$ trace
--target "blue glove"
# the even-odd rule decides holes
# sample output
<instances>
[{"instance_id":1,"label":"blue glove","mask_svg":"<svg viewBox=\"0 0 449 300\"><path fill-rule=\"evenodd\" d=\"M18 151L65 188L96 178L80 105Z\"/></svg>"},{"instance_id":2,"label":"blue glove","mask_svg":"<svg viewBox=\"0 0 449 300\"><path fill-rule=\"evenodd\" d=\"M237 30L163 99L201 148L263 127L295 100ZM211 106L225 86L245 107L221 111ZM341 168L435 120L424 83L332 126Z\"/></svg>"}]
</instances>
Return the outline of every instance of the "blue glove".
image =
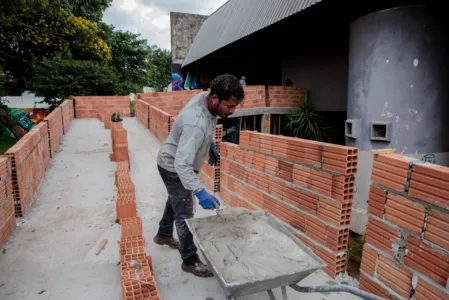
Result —
<instances>
[{"instance_id":1,"label":"blue glove","mask_svg":"<svg viewBox=\"0 0 449 300\"><path fill-rule=\"evenodd\" d=\"M214 196L210 194L203 188L203 189L195 193L195 195L199 200L200 205L205 209L209 210L218 208L220 205L220 204L217 198Z\"/></svg>"},{"instance_id":2,"label":"blue glove","mask_svg":"<svg viewBox=\"0 0 449 300\"><path fill-rule=\"evenodd\" d=\"M217 150L214 142L212 142L210 146L209 153L209 157L208 164L211 166L217 166L219 157L220 156Z\"/></svg>"}]
</instances>

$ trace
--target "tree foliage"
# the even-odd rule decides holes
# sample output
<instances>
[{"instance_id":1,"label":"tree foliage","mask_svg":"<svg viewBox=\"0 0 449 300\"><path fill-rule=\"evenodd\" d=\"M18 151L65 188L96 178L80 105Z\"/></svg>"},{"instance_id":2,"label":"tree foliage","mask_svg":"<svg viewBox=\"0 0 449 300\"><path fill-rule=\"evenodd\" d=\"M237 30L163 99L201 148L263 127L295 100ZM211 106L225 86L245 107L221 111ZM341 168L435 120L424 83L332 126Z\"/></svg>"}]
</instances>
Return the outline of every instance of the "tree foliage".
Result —
<instances>
[{"instance_id":1,"label":"tree foliage","mask_svg":"<svg viewBox=\"0 0 449 300\"><path fill-rule=\"evenodd\" d=\"M88 61L70 60L59 56L51 59L44 58L42 62L36 70L36 74L33 81L32 89L38 97L44 97L46 102L53 106L58 106L62 100L67 98L71 95L117 95L118 79L115 72L107 65L94 61Z\"/></svg>"},{"instance_id":2,"label":"tree foliage","mask_svg":"<svg viewBox=\"0 0 449 300\"><path fill-rule=\"evenodd\" d=\"M156 47L151 48L150 62L150 66L148 74L148 82L149 86L158 88L162 89L166 87L170 84L171 80L171 54L169 51L161 49Z\"/></svg>"},{"instance_id":3,"label":"tree foliage","mask_svg":"<svg viewBox=\"0 0 449 300\"><path fill-rule=\"evenodd\" d=\"M145 39L141 38L139 34L115 30L113 26L103 23L102 18L104 10L111 5L112 0L1 0L0 5L0 70L4 78L0 77L2 90L8 95L16 95L28 90L45 99L52 107L69 95L126 95L133 92L141 92L144 85L164 89L171 81L171 56L169 51L162 50L155 46L150 47Z\"/></svg>"}]
</instances>

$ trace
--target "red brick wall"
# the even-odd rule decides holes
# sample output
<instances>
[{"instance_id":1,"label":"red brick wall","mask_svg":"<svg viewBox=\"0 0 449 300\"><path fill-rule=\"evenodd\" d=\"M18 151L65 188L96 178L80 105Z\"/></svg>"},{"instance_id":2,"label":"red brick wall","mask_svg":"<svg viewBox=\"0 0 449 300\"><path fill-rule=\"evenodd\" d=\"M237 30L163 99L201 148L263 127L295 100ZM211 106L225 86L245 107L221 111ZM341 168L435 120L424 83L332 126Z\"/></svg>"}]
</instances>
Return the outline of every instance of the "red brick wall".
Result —
<instances>
[{"instance_id":1,"label":"red brick wall","mask_svg":"<svg viewBox=\"0 0 449 300\"><path fill-rule=\"evenodd\" d=\"M0 156L0 248L2 248L16 227L16 223L14 211L14 200L12 180L12 174L10 161L8 156Z\"/></svg>"},{"instance_id":2,"label":"red brick wall","mask_svg":"<svg viewBox=\"0 0 449 300\"><path fill-rule=\"evenodd\" d=\"M202 90L188 90L184 91L160 92L138 94L137 97L145 102L158 108L163 110L171 115L176 116L186 103L188 103L194 95L200 93Z\"/></svg>"},{"instance_id":3,"label":"red brick wall","mask_svg":"<svg viewBox=\"0 0 449 300\"><path fill-rule=\"evenodd\" d=\"M209 166L208 161L209 157L207 157L199 175L199 178L210 192L220 192L220 159L217 166ZM221 142L223 134L223 125L217 125L214 135L213 139L215 143L218 152L221 153Z\"/></svg>"},{"instance_id":4,"label":"red brick wall","mask_svg":"<svg viewBox=\"0 0 449 300\"><path fill-rule=\"evenodd\" d=\"M0 247L7 240L14 230L16 226L15 217L21 217L25 216L48 166L50 162L51 156L55 154L61 141L63 134L67 132L64 128L68 129L70 121L73 119L73 101L67 99L57 108L44 119L44 122L39 123L12 147L6 151L5 155L0 157ZM9 216L14 213L13 217Z\"/></svg>"},{"instance_id":5,"label":"red brick wall","mask_svg":"<svg viewBox=\"0 0 449 300\"><path fill-rule=\"evenodd\" d=\"M222 199L231 205L264 209L282 221L304 242L327 263L326 271L333 276L343 271L348 243L352 202L354 190L354 174L357 168L357 149L353 148L265 134L247 131L242 131L240 137L240 145L221 143L220 180L220 190ZM352 162L348 169L346 161Z\"/></svg>"},{"instance_id":6,"label":"red brick wall","mask_svg":"<svg viewBox=\"0 0 449 300\"><path fill-rule=\"evenodd\" d=\"M61 140L63 135L63 126L62 111L60 107L58 107L49 114L44 120L47 124L49 142L50 152L50 157L54 157L54 156L58 149Z\"/></svg>"},{"instance_id":7,"label":"red brick wall","mask_svg":"<svg viewBox=\"0 0 449 300\"><path fill-rule=\"evenodd\" d=\"M71 100L66 100L60 105L62 120L63 127L63 131L64 135L68 130L70 125L70 123L73 118L73 101ZM71 104L72 102L72 106Z\"/></svg>"},{"instance_id":8,"label":"red brick wall","mask_svg":"<svg viewBox=\"0 0 449 300\"><path fill-rule=\"evenodd\" d=\"M449 294L447 288L449 274L449 168L430 164L423 164L418 160L395 154L382 153L375 155L372 176L372 184L368 204L369 219L366 235L366 242L363 253L361 269L361 288L384 297L395 297L408 299L414 294L414 299L422 300L427 299L449 299Z\"/></svg>"},{"instance_id":9,"label":"red brick wall","mask_svg":"<svg viewBox=\"0 0 449 300\"><path fill-rule=\"evenodd\" d=\"M307 89L303 88L296 87L278 86L268 86L268 102L270 107L296 107L300 101L304 99L307 94Z\"/></svg>"},{"instance_id":10,"label":"red brick wall","mask_svg":"<svg viewBox=\"0 0 449 300\"><path fill-rule=\"evenodd\" d=\"M125 117L130 117L130 101L129 96L75 96L75 102L76 118L96 118L100 114L106 114L110 116L112 113L117 112L121 113Z\"/></svg>"},{"instance_id":11,"label":"red brick wall","mask_svg":"<svg viewBox=\"0 0 449 300\"><path fill-rule=\"evenodd\" d=\"M167 138L170 131L170 118L171 116L167 113L156 107L152 105L150 105L150 132L161 142L162 142Z\"/></svg>"},{"instance_id":12,"label":"red brick wall","mask_svg":"<svg viewBox=\"0 0 449 300\"><path fill-rule=\"evenodd\" d=\"M135 108L139 122L142 124L148 129L150 125L150 105L142 100L138 99L135 103Z\"/></svg>"},{"instance_id":13,"label":"red brick wall","mask_svg":"<svg viewBox=\"0 0 449 300\"><path fill-rule=\"evenodd\" d=\"M37 125L12 147L6 151L6 155L10 157L15 204L15 213L16 217L23 217L31 203L33 198L49 164L50 160L50 143L47 122L42 122ZM58 122L61 124L61 117Z\"/></svg>"},{"instance_id":14,"label":"red brick wall","mask_svg":"<svg viewBox=\"0 0 449 300\"><path fill-rule=\"evenodd\" d=\"M245 98L243 103L241 107L237 108L240 109L244 109L255 108L266 107L267 105L267 98L265 86L246 86L244 87L245 93Z\"/></svg>"}]
</instances>

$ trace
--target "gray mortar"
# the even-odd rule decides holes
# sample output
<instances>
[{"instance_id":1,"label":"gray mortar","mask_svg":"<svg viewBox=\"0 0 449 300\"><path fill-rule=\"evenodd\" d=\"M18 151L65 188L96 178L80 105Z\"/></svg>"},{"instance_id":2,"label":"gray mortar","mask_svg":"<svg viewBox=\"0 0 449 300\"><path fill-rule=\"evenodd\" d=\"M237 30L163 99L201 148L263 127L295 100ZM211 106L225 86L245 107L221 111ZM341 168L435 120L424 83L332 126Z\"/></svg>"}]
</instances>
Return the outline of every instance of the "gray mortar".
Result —
<instances>
[{"instance_id":1,"label":"gray mortar","mask_svg":"<svg viewBox=\"0 0 449 300\"><path fill-rule=\"evenodd\" d=\"M242 284L250 282L261 281L289 274L299 273L310 269L317 265L317 261L304 251L295 241L272 226L259 214L250 214L248 209L228 207L220 211L219 215L207 218L202 218L192 221L192 227L198 239L202 244L210 262L228 284Z\"/></svg>"}]
</instances>

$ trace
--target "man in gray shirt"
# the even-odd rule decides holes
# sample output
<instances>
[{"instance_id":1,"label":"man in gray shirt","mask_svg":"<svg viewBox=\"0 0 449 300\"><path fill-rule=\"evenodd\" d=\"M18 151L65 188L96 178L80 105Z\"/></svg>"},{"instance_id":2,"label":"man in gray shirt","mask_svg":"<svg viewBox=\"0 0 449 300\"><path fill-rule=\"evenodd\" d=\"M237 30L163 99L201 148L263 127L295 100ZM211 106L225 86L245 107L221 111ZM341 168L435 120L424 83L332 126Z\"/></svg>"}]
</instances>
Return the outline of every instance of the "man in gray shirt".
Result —
<instances>
[{"instance_id":1,"label":"man in gray shirt","mask_svg":"<svg viewBox=\"0 0 449 300\"><path fill-rule=\"evenodd\" d=\"M203 262L199 259L193 237L184 220L193 217L194 204L193 193L199 200L199 204L205 209L217 209L220 204L217 198L207 191L197 175L200 171L209 152L209 164L217 164L219 156L213 141L213 137L217 123L218 116L225 119L231 115L244 98L244 90L235 76L225 74L217 77L211 82L210 92L202 92L194 96L179 113L168 137L161 146L157 160L159 172L168 192L168 198L154 243L161 245L167 245L175 249L179 249L183 262L181 268L185 271L201 277L210 277L214 275ZM176 225L179 241L173 238L173 224Z\"/></svg>"}]
</instances>

